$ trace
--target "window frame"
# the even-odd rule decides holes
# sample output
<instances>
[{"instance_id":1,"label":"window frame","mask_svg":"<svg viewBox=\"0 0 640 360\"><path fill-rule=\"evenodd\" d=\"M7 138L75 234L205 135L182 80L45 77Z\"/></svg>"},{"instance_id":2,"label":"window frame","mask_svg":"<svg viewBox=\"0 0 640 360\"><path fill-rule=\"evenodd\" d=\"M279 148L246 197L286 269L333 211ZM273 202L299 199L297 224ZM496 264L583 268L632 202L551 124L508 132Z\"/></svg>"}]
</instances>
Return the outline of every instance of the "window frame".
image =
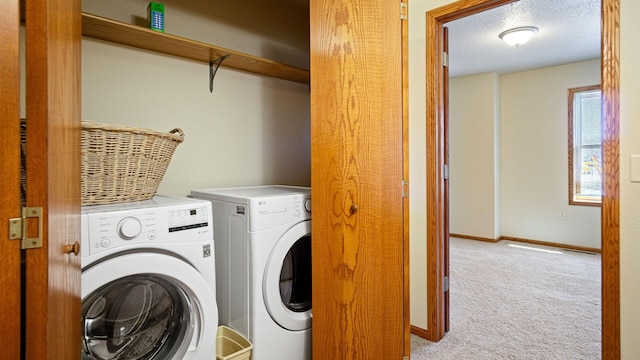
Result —
<instances>
[{"instance_id":1,"label":"window frame","mask_svg":"<svg viewBox=\"0 0 640 360\"><path fill-rule=\"evenodd\" d=\"M592 206L601 207L602 203L602 194L596 198L596 196L585 196L581 199L577 200L575 197L574 150L574 100L576 93L598 90L601 92L601 84L581 87L571 88L568 89L568 153L569 185L568 190L569 205ZM601 124L602 122L602 114L601 116Z\"/></svg>"}]
</instances>

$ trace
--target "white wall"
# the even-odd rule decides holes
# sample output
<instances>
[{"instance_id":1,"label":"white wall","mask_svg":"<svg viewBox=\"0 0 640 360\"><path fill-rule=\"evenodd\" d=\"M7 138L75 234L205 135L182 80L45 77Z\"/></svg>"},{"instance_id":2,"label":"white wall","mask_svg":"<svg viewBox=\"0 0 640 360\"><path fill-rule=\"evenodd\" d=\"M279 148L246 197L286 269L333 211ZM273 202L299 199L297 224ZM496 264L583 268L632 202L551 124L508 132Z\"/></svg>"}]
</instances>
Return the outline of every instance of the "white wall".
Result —
<instances>
[{"instance_id":1,"label":"white wall","mask_svg":"<svg viewBox=\"0 0 640 360\"><path fill-rule=\"evenodd\" d=\"M450 175L449 181L450 191L450 233L491 239L495 239L501 235L499 231L499 196L499 152L494 144L500 140L496 135L500 128L499 75L494 72L475 75L451 78L449 84L449 153Z\"/></svg>"},{"instance_id":2,"label":"white wall","mask_svg":"<svg viewBox=\"0 0 640 360\"><path fill-rule=\"evenodd\" d=\"M450 233L495 239L503 236L557 243L596 249L600 248L600 211L598 207L568 205L568 165L567 88L600 84L600 60L596 60L503 75L481 74L450 79L450 161L451 165L450 198ZM566 219L560 219L560 210L566 213ZM502 200L495 201L497 193Z\"/></svg>"},{"instance_id":3,"label":"white wall","mask_svg":"<svg viewBox=\"0 0 640 360\"><path fill-rule=\"evenodd\" d=\"M277 183L309 186L310 180L309 85L222 68L218 70L214 83L213 94L209 93L209 68L207 64L159 54L83 37L82 50L82 119L150 128L164 132L179 126L185 133L185 140L177 149L158 191L170 195L184 195L197 188L269 184ZM280 7L253 0L238 7L237 2L224 0L213 2L200 1L196 2L165 1L166 32L308 69L308 15L291 7L285 17ZM145 24L147 1L83 1L83 11L130 23Z\"/></svg>"},{"instance_id":4,"label":"white wall","mask_svg":"<svg viewBox=\"0 0 640 360\"><path fill-rule=\"evenodd\" d=\"M598 207L568 205L568 169L567 88L600 84L600 60L596 60L503 75L481 74L450 79L450 161L451 165L450 198L451 233L496 239L503 236L557 243L596 249L600 249L600 211ZM502 201L495 201L495 189L500 193ZM566 219L560 220L560 210L566 213ZM498 99L493 98L496 91Z\"/></svg>"},{"instance_id":5,"label":"white wall","mask_svg":"<svg viewBox=\"0 0 640 360\"><path fill-rule=\"evenodd\" d=\"M502 188L502 235L513 237L559 243L600 249L600 207L568 205L568 105L567 92L569 88L600 84L600 60L588 61L510 74L501 76L502 132ZM566 219L560 219L560 211L566 212Z\"/></svg>"},{"instance_id":6,"label":"white wall","mask_svg":"<svg viewBox=\"0 0 640 360\"><path fill-rule=\"evenodd\" d=\"M640 344L637 340L637 335L640 331L640 289L637 285L640 280L640 264L637 260L640 255L640 184L629 182L629 158L631 154L640 154L640 104L637 100L640 96L640 71L637 65L640 61L640 48L635 38L640 29L640 23L636 20L640 15L640 3L635 0L621 0L621 9L620 36L621 72L620 104L621 140L620 221L621 232L620 237L621 319L621 348L623 360L634 360L640 352ZM425 204L426 170L419 154L426 154L426 132L425 125L426 113L425 102L426 96L425 57L426 45L425 12L455 1L447 0L410 0L409 5L409 74L410 158L411 248L411 323L416 326L426 328L426 277L421 277L426 271L425 257L426 251Z\"/></svg>"},{"instance_id":7,"label":"white wall","mask_svg":"<svg viewBox=\"0 0 640 360\"><path fill-rule=\"evenodd\" d=\"M640 223L640 183L630 181L630 156L640 154L640 80L640 70L637 66L640 62L640 47L637 40L637 35L640 30L640 24L637 20L640 15L640 2L633 0L621 0L621 6L620 37L621 41L620 52L621 56L620 117L620 141L621 145L620 162L620 237L621 325L621 347L623 360L637 359L640 352L640 343L637 338L640 331L640 288L638 284L640 280Z\"/></svg>"}]
</instances>

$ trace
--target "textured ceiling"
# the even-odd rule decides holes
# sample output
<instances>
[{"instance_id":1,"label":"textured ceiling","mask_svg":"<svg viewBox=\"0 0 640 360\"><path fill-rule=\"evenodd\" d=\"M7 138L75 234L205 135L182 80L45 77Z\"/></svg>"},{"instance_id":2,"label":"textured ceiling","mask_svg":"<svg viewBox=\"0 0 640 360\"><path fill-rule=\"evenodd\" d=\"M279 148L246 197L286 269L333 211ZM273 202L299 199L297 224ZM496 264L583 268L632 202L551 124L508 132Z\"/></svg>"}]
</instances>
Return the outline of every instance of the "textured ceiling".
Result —
<instances>
[{"instance_id":1,"label":"textured ceiling","mask_svg":"<svg viewBox=\"0 0 640 360\"><path fill-rule=\"evenodd\" d=\"M488 72L507 73L600 58L600 0L522 0L445 24L449 29L449 68L450 76L458 76ZM519 26L536 26L539 30L529 42L518 47L510 47L497 37L502 31Z\"/></svg>"}]
</instances>

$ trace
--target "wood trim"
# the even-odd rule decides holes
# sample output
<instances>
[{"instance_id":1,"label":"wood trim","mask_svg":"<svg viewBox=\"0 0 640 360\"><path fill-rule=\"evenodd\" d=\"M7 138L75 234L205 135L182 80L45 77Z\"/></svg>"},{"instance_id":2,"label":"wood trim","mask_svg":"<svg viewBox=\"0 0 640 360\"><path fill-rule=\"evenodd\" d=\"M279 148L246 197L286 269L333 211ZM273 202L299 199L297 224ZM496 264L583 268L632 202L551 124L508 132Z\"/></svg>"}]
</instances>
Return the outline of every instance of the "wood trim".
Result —
<instances>
[{"instance_id":1,"label":"wood trim","mask_svg":"<svg viewBox=\"0 0 640 360\"><path fill-rule=\"evenodd\" d=\"M443 105L440 100L442 85L441 56L442 36L442 22L437 19L435 13L428 11L426 23L427 39L436 41L427 41L426 55L427 59L427 77L426 108L433 109L427 113L427 143L432 145L427 147L427 199L433 199L427 202L427 319L427 339L431 341L437 341L443 338L445 333L444 329L443 298L442 294L443 284L443 260L444 256L442 226L443 217L438 214L444 214L442 172L443 161L441 152Z\"/></svg>"},{"instance_id":2,"label":"wood trim","mask_svg":"<svg viewBox=\"0 0 640 360\"><path fill-rule=\"evenodd\" d=\"M601 207L603 205L599 202L589 201L574 201L572 198L571 200L570 198L569 205L578 206ZM571 198L571 193L569 195ZM573 176L573 174L570 175Z\"/></svg>"},{"instance_id":3,"label":"wood trim","mask_svg":"<svg viewBox=\"0 0 640 360\"><path fill-rule=\"evenodd\" d=\"M20 59L19 52L20 8L18 0L0 1L0 37L2 41L0 47L0 115L3 127L3 133L0 139L0 157L2 164L2 175L0 179L0 191L3 200L0 217L5 228L0 232L0 260L2 264L0 272L0 322L2 328L2 334L0 342L2 351L2 357L6 359L19 359L21 354L21 252L19 240L9 240L9 233L6 229L9 219L20 217L20 94Z\"/></svg>"},{"instance_id":4,"label":"wood trim","mask_svg":"<svg viewBox=\"0 0 640 360\"><path fill-rule=\"evenodd\" d=\"M561 243L552 242L537 240L528 239L508 236L501 236L495 239L490 238L467 235L457 234L450 234L450 237L452 237L469 240L485 242L496 243L500 241L505 240L526 243L547 246L565 249L594 253L601 253L600 249Z\"/></svg>"},{"instance_id":5,"label":"wood trim","mask_svg":"<svg viewBox=\"0 0 640 360\"><path fill-rule=\"evenodd\" d=\"M526 243L547 246L571 250L586 252L593 253L601 253L600 249L574 245L559 243L528 239L506 236L501 236L498 240L505 240Z\"/></svg>"},{"instance_id":6,"label":"wood trim","mask_svg":"<svg viewBox=\"0 0 640 360\"><path fill-rule=\"evenodd\" d=\"M449 250L445 248L446 240L443 217L445 213L445 186L442 171L445 159L443 134L444 130L443 74L442 67L443 25L446 22L516 1L517 0L466 0L451 3L427 12L426 17L426 64L427 152L426 156L427 166L427 282L427 312L428 340L437 341L444 337L446 325L446 314L444 310L445 297L442 291L445 272L446 254Z\"/></svg>"},{"instance_id":7,"label":"wood trim","mask_svg":"<svg viewBox=\"0 0 640 360\"><path fill-rule=\"evenodd\" d=\"M450 279L450 256L449 252L450 240L449 234L450 222L450 209L449 198L450 190L448 176L442 183L443 202L444 208L442 225L443 239L441 248L443 249L442 270L442 279ZM449 163L449 80L443 81L442 97L442 101L445 106L443 108L442 133L443 138L442 147L443 152L442 161L447 167ZM450 329L450 291L447 290L443 292L442 302L443 324L443 329L446 334ZM449 35L448 28L442 27L442 51L446 56L447 62L449 57ZM441 67L443 79L449 79L449 65Z\"/></svg>"},{"instance_id":8,"label":"wood trim","mask_svg":"<svg viewBox=\"0 0 640 360\"><path fill-rule=\"evenodd\" d=\"M573 199L574 191L574 151L573 147L574 133L574 121L573 123L574 114L573 109L575 93L593 90L601 90L601 85L591 85L582 87L570 88L568 90L568 101L567 105L568 113L568 120L567 124L568 134L568 201L569 205L592 206L600 207L602 202L586 201L576 201Z\"/></svg>"},{"instance_id":9,"label":"wood trim","mask_svg":"<svg viewBox=\"0 0 640 360\"><path fill-rule=\"evenodd\" d=\"M500 241L500 237L495 239L491 238L481 237L469 235L457 234L452 233L448 236L452 237L464 239L473 240L478 241L495 243L499 241Z\"/></svg>"},{"instance_id":10,"label":"wood trim","mask_svg":"<svg viewBox=\"0 0 640 360\"><path fill-rule=\"evenodd\" d=\"M49 360L77 359L80 351L81 315L80 285L81 281L80 257L65 254L65 245L80 240L80 163L81 69L81 0L26 0L26 37L27 107L27 206L43 207L43 248L26 250L25 269L27 275L26 296L23 305L26 309L25 351L23 358Z\"/></svg>"},{"instance_id":11,"label":"wood trim","mask_svg":"<svg viewBox=\"0 0 640 360\"><path fill-rule=\"evenodd\" d=\"M408 63L409 59L408 50L408 36L409 22L407 15L407 19L401 21L402 33L402 123L403 123L402 138L403 178L405 181L409 181L409 89L409 78ZM404 284L403 307L404 337L405 335L404 348L404 356L410 356L411 351L410 332L411 330L410 325L411 321L410 316L410 218L409 214L410 208L410 197L406 196L403 202L403 275ZM405 12L408 16L409 11L409 1L406 0L407 8ZM406 190L409 192L409 183Z\"/></svg>"},{"instance_id":12,"label":"wood trim","mask_svg":"<svg viewBox=\"0 0 640 360\"><path fill-rule=\"evenodd\" d=\"M425 339L428 339L428 331L425 329L412 325L411 326L411 334L418 336Z\"/></svg>"},{"instance_id":13,"label":"wood trim","mask_svg":"<svg viewBox=\"0 0 640 360\"><path fill-rule=\"evenodd\" d=\"M449 22L471 15L475 14L514 2L521 1L519 0L460 0L455 2L444 5L431 11L438 20L443 23Z\"/></svg>"},{"instance_id":14,"label":"wood trim","mask_svg":"<svg viewBox=\"0 0 640 360\"><path fill-rule=\"evenodd\" d=\"M619 359L621 355L620 342L621 331L620 326L620 250L619 246L620 238L620 195L619 191L620 139L620 106L619 102L620 92L620 0L602 0L602 38L601 57L602 115L604 120L603 129L603 188L601 221L602 241L602 344L603 360Z\"/></svg>"}]
</instances>

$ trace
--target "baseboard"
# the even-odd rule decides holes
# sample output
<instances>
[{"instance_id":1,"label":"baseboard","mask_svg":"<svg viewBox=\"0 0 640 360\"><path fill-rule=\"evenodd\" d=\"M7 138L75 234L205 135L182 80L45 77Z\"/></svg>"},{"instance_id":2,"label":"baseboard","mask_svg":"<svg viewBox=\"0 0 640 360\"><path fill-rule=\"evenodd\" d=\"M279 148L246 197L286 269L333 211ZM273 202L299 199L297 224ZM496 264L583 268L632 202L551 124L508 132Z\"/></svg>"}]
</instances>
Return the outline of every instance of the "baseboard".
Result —
<instances>
[{"instance_id":1,"label":"baseboard","mask_svg":"<svg viewBox=\"0 0 640 360\"><path fill-rule=\"evenodd\" d=\"M514 237L506 236L501 236L499 240L506 240L525 243L548 246L570 250L593 253L601 253L601 249L580 246L551 242L536 240L526 239Z\"/></svg>"},{"instance_id":2,"label":"baseboard","mask_svg":"<svg viewBox=\"0 0 640 360\"><path fill-rule=\"evenodd\" d=\"M410 333L425 339L428 339L428 331L425 329L412 325L410 327Z\"/></svg>"},{"instance_id":3,"label":"baseboard","mask_svg":"<svg viewBox=\"0 0 640 360\"><path fill-rule=\"evenodd\" d=\"M479 241L496 243L497 242L503 240L533 244L553 247L576 251L592 253L601 253L601 249L580 246L551 242L521 238L508 236L501 236L496 239L467 235L459 234L455 234L451 233L450 237Z\"/></svg>"},{"instance_id":4,"label":"baseboard","mask_svg":"<svg viewBox=\"0 0 640 360\"><path fill-rule=\"evenodd\" d=\"M473 240L486 242L490 242L494 243L500 241L498 240L502 240L499 238L495 239L483 237L473 236L469 235L457 234L450 233L449 236L459 238Z\"/></svg>"}]
</instances>

